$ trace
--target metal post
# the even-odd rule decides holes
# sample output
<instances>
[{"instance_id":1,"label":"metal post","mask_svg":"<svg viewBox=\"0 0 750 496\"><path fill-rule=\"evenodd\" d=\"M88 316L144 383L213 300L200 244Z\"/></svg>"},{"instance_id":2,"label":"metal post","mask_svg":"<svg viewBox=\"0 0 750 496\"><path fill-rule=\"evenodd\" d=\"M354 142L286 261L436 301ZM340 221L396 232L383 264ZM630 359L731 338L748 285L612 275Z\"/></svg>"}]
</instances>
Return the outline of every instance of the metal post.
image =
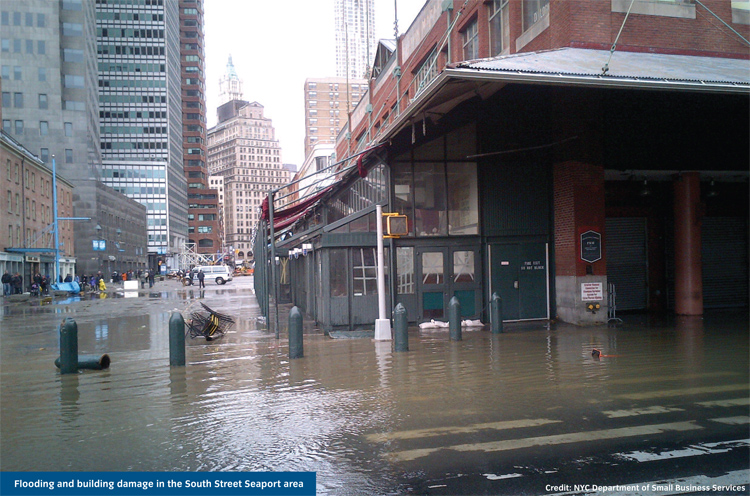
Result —
<instances>
[{"instance_id":1,"label":"metal post","mask_svg":"<svg viewBox=\"0 0 750 496\"><path fill-rule=\"evenodd\" d=\"M390 322L386 315L385 284L384 267L384 253L383 238L382 215L382 207L379 203L376 208L377 244L377 279L378 301L378 318L375 323L375 340L392 340Z\"/></svg>"},{"instance_id":2,"label":"metal post","mask_svg":"<svg viewBox=\"0 0 750 496\"><path fill-rule=\"evenodd\" d=\"M78 372L78 347L77 324L72 318L67 317L60 326L60 368L61 374L69 374Z\"/></svg>"},{"instance_id":3,"label":"metal post","mask_svg":"<svg viewBox=\"0 0 750 496\"><path fill-rule=\"evenodd\" d=\"M303 320L302 315L298 307L294 306L291 310L289 316L289 359L303 358Z\"/></svg>"},{"instance_id":4,"label":"metal post","mask_svg":"<svg viewBox=\"0 0 750 496\"><path fill-rule=\"evenodd\" d=\"M408 328L407 309L400 303L398 303L395 308L394 313L394 348L396 352L403 352L408 351Z\"/></svg>"},{"instance_id":5,"label":"metal post","mask_svg":"<svg viewBox=\"0 0 750 496\"><path fill-rule=\"evenodd\" d=\"M54 264L54 283L56 284L60 281L59 260L59 239L58 216L57 186L56 183L56 162L54 154L52 157L52 178L53 200L53 238L55 259Z\"/></svg>"},{"instance_id":6,"label":"metal post","mask_svg":"<svg viewBox=\"0 0 750 496\"><path fill-rule=\"evenodd\" d=\"M170 318L169 325L169 339L170 361L170 367L177 366L184 366L186 363L185 336L185 323L182 314L178 312L174 312Z\"/></svg>"},{"instance_id":7,"label":"metal post","mask_svg":"<svg viewBox=\"0 0 750 496\"><path fill-rule=\"evenodd\" d=\"M272 191L268 193L268 207L269 217L270 235L271 253L270 257L271 271L271 283L273 288L275 303L274 301L275 313L275 336L277 340L280 337L278 303L278 289L275 264L276 253L275 246L274 213L274 209L273 205L274 199L274 192ZM269 302L270 300L270 290L269 292Z\"/></svg>"},{"instance_id":8,"label":"metal post","mask_svg":"<svg viewBox=\"0 0 750 496\"><path fill-rule=\"evenodd\" d=\"M455 341L462 341L462 334L460 314L460 303L457 297L453 296L450 301L448 310L449 316L449 322L450 340Z\"/></svg>"},{"instance_id":9,"label":"metal post","mask_svg":"<svg viewBox=\"0 0 750 496\"><path fill-rule=\"evenodd\" d=\"M503 332L502 309L502 299L496 292L492 294L491 303L491 329L493 334L498 334Z\"/></svg>"}]
</instances>

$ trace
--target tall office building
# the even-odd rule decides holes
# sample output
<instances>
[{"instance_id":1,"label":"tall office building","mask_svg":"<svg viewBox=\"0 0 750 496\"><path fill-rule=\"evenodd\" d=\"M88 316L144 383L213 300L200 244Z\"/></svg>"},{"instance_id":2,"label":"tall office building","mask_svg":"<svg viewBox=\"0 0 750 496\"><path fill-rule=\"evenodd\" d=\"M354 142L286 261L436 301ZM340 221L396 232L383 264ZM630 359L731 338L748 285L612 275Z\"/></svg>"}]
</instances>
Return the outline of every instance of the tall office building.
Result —
<instances>
[{"instance_id":1,"label":"tall office building","mask_svg":"<svg viewBox=\"0 0 750 496\"><path fill-rule=\"evenodd\" d=\"M209 188L206 158L207 154L206 139L205 81L204 22L204 0L179 0L182 95L183 147L184 170L188 189L188 235L194 251L200 254L218 256L223 252L221 238L217 190Z\"/></svg>"},{"instance_id":2,"label":"tall office building","mask_svg":"<svg viewBox=\"0 0 750 496\"><path fill-rule=\"evenodd\" d=\"M3 83L3 129L50 167L54 156L57 173L73 184L73 213L82 220L64 221L73 224L77 271L91 273L145 267L145 210L138 204L99 183L102 158L100 146L99 108L97 86L95 5L93 0L66 0L58 2L3 2L0 6L0 61ZM33 240L24 240L24 246L28 247Z\"/></svg>"},{"instance_id":3,"label":"tall office building","mask_svg":"<svg viewBox=\"0 0 750 496\"><path fill-rule=\"evenodd\" d=\"M325 78L309 78L305 80L304 95L304 100L306 116L305 121L305 141L304 145L305 157L309 155L314 146L320 144L328 144L335 143L339 132L348 122L348 114L354 109L364 93L368 90L366 79L351 79L344 77L327 77Z\"/></svg>"},{"instance_id":4,"label":"tall office building","mask_svg":"<svg viewBox=\"0 0 750 496\"><path fill-rule=\"evenodd\" d=\"M236 255L237 261L249 258L252 251L251 241L253 228L258 222L261 203L270 190L279 188L290 181L291 172L283 166L280 147L271 119L264 117L264 108L260 103L240 100L232 100L217 108L218 124L208 131L208 165L211 176L222 176L224 184L224 242Z\"/></svg>"},{"instance_id":5,"label":"tall office building","mask_svg":"<svg viewBox=\"0 0 750 496\"><path fill-rule=\"evenodd\" d=\"M179 2L156 0L107 0L96 3L97 49L98 54L101 143L103 163L102 180L108 185L145 205L148 210L148 253L152 269L181 252L188 237L188 209L187 186L183 165Z\"/></svg>"},{"instance_id":6,"label":"tall office building","mask_svg":"<svg viewBox=\"0 0 750 496\"><path fill-rule=\"evenodd\" d=\"M376 47L375 28L375 17L374 0L335 0L334 8L335 24L336 76L357 79L368 78Z\"/></svg>"}]
</instances>

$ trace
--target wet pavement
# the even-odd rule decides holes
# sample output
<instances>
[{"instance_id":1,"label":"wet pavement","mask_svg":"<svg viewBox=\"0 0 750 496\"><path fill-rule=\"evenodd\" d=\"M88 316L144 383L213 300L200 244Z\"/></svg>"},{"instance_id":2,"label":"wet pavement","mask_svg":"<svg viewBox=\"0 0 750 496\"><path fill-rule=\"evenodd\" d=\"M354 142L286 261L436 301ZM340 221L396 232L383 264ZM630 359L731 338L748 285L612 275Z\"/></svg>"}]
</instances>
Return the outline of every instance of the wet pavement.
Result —
<instances>
[{"instance_id":1,"label":"wet pavement","mask_svg":"<svg viewBox=\"0 0 750 496\"><path fill-rule=\"evenodd\" d=\"M330 339L308 322L304 338L304 358L289 361L283 308L281 340L259 320L251 276L200 291L166 280L133 299L114 293L61 300L3 303L0 324L0 465L1 471L316 471L319 494L560 494L601 493L583 486L641 484L680 480L695 487L728 486L727 494L743 494L738 485L750 483L748 310L707 313L701 320L628 316L622 326L578 327L541 322L506 325L504 334L464 329L462 342L450 342L447 329L426 331L410 328L408 353L393 353L390 342L374 342L370 339ZM173 311L188 316L201 302L236 319L236 326L219 340L187 339L187 367L169 368L168 322ZM58 325L67 316L78 324L79 354L108 354L113 362L108 370L61 376L53 363L59 354ZM681 494L665 484L651 487L653 494ZM621 494L649 494L645 490Z\"/></svg>"}]
</instances>

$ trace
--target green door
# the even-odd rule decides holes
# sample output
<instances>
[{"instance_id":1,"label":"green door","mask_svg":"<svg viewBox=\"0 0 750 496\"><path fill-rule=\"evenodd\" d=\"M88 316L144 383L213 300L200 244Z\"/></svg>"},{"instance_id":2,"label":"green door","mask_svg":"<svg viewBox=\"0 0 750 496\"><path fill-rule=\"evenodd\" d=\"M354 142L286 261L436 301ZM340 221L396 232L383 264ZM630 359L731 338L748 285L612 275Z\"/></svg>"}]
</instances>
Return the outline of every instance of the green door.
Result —
<instances>
[{"instance_id":1,"label":"green door","mask_svg":"<svg viewBox=\"0 0 750 496\"><path fill-rule=\"evenodd\" d=\"M419 321L428 321L432 319L447 321L448 317L447 310L450 299L456 295L461 305L461 318L478 319L482 310L481 299L481 272L479 250L476 246L452 246L450 247L420 247L416 249L417 259L417 274Z\"/></svg>"},{"instance_id":2,"label":"green door","mask_svg":"<svg viewBox=\"0 0 750 496\"><path fill-rule=\"evenodd\" d=\"M490 295L496 291L502 299L503 305L503 320L549 319L548 310L548 271L547 248L546 243L520 243L504 244L499 243L490 245L491 280Z\"/></svg>"}]
</instances>

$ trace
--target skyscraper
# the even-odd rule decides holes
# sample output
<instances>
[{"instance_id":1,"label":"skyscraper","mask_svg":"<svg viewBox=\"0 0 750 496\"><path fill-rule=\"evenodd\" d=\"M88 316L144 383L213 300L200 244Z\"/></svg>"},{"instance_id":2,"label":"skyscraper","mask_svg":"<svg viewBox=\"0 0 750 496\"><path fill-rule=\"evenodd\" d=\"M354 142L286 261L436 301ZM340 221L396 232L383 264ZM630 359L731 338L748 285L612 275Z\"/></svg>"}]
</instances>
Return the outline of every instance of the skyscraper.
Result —
<instances>
[{"instance_id":1,"label":"skyscraper","mask_svg":"<svg viewBox=\"0 0 750 496\"><path fill-rule=\"evenodd\" d=\"M207 255L217 255L222 252L217 190L209 189L206 159L207 154L206 139L205 81L204 22L203 0L180 0L180 35L182 94L183 146L184 169L188 188L188 229L189 241L196 253Z\"/></svg>"},{"instance_id":2,"label":"skyscraper","mask_svg":"<svg viewBox=\"0 0 750 496\"><path fill-rule=\"evenodd\" d=\"M151 267L182 250L188 235L187 188L183 167L179 2L158 0L141 2L135 7L132 0L109 0L96 3L96 11L101 137L103 165L103 182L145 205L148 210L148 250Z\"/></svg>"},{"instance_id":3,"label":"skyscraper","mask_svg":"<svg viewBox=\"0 0 750 496\"><path fill-rule=\"evenodd\" d=\"M76 217L91 219L71 221L74 229L78 271L87 273L135 268L145 265L144 244L145 212L141 206L99 183L102 158L100 147L99 107L97 86L95 5L92 0L68 0L60 2L5 2L0 5L1 58L3 87L3 128L50 167L54 156L58 173L73 184L73 210ZM92 241L105 241L101 245ZM107 246L96 250L94 246Z\"/></svg>"},{"instance_id":4,"label":"skyscraper","mask_svg":"<svg viewBox=\"0 0 750 496\"><path fill-rule=\"evenodd\" d=\"M335 22L336 76L358 79L369 78L369 71L375 52L376 43L375 32L375 19L374 0L335 0L334 10Z\"/></svg>"},{"instance_id":5,"label":"skyscraper","mask_svg":"<svg viewBox=\"0 0 750 496\"><path fill-rule=\"evenodd\" d=\"M217 109L218 124L208 131L208 167L212 176L222 176L224 184L223 225L226 245L234 250L238 260L243 260L252 254L251 240L253 228L258 222L260 205L270 190L278 188L289 182L292 173L283 167L280 148L271 119L264 117L264 108L260 103L243 101L241 92L234 95L235 99L226 102ZM230 60L223 81L238 79Z\"/></svg>"}]
</instances>

